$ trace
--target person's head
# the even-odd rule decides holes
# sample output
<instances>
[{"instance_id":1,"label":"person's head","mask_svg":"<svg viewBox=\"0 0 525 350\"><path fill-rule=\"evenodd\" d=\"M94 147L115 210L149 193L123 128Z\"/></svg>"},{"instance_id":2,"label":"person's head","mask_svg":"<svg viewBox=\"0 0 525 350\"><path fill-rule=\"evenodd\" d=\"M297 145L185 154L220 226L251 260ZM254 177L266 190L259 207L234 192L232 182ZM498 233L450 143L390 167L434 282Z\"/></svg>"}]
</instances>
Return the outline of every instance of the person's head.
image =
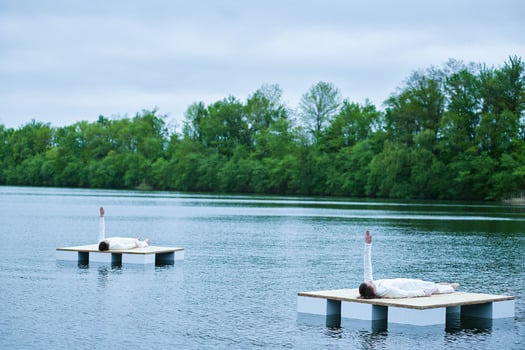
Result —
<instances>
[{"instance_id":1,"label":"person's head","mask_svg":"<svg viewBox=\"0 0 525 350\"><path fill-rule=\"evenodd\" d=\"M109 243L106 241L101 241L99 244L98 249L101 251L109 250Z\"/></svg>"},{"instance_id":2,"label":"person's head","mask_svg":"<svg viewBox=\"0 0 525 350\"><path fill-rule=\"evenodd\" d=\"M366 299L370 299L377 298L376 294L375 293L375 288L373 284L372 283L362 282L359 287L359 291L360 297Z\"/></svg>"}]
</instances>

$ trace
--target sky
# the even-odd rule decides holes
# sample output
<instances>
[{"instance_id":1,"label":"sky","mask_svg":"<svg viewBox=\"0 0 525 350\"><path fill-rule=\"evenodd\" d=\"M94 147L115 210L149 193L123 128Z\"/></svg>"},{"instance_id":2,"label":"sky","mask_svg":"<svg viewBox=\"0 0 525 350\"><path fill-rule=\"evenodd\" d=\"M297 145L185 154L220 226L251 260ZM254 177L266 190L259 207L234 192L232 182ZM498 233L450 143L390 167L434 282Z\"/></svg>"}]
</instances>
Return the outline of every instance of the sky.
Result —
<instances>
[{"instance_id":1,"label":"sky","mask_svg":"<svg viewBox=\"0 0 525 350\"><path fill-rule=\"evenodd\" d=\"M330 82L339 89L344 99L363 104L367 98L381 110L384 102L414 71L443 65L450 59L499 67L513 55L525 58L525 0L448 0L432 1L410 0L237 0L89 0L0 0L0 125L16 129L34 120L60 127L84 120L93 122L101 115L109 118L132 117L143 110L157 109L159 115L167 115L166 123L177 129L182 125L185 111L193 103L201 101L208 105L231 95L243 102L263 85L276 84L283 90L282 101L292 110L296 109L303 94L320 81Z\"/></svg>"}]
</instances>

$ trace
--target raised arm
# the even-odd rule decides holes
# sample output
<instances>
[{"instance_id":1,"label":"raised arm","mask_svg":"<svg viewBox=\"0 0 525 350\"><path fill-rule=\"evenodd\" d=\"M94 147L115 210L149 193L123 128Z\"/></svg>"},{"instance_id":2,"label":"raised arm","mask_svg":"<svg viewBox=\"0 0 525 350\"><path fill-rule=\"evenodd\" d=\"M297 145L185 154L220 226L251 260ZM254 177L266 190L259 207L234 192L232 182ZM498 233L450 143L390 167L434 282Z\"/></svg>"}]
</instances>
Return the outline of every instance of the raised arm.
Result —
<instances>
[{"instance_id":1,"label":"raised arm","mask_svg":"<svg viewBox=\"0 0 525 350\"><path fill-rule=\"evenodd\" d=\"M371 244L372 242L372 237L369 232L370 231L366 230L365 235L365 243L367 244Z\"/></svg>"},{"instance_id":2,"label":"raised arm","mask_svg":"<svg viewBox=\"0 0 525 350\"><path fill-rule=\"evenodd\" d=\"M365 235L364 256L364 281L366 282L373 281L373 272L371 259L372 237L367 229Z\"/></svg>"},{"instance_id":3,"label":"raised arm","mask_svg":"<svg viewBox=\"0 0 525 350\"><path fill-rule=\"evenodd\" d=\"M102 207L100 207L100 211L99 228L99 238L98 242L100 243L101 241L105 240L105 232L104 213L104 208Z\"/></svg>"}]
</instances>

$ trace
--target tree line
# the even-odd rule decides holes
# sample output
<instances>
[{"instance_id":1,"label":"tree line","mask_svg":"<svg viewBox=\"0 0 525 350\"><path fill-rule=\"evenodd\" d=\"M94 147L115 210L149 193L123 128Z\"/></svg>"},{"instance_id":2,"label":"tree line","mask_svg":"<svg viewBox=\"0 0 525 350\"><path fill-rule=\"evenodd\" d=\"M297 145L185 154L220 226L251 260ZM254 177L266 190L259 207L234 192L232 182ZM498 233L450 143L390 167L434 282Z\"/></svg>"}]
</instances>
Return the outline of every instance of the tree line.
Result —
<instances>
[{"instance_id":1,"label":"tree line","mask_svg":"<svg viewBox=\"0 0 525 350\"><path fill-rule=\"evenodd\" d=\"M131 117L108 118L100 115L96 122L80 121L62 128L34 120L16 129L0 126L0 185L10 185L163 190L232 193L335 196L408 199L473 200L498 200L507 194L525 189L525 62L515 55L498 67L450 60L441 66L414 71L385 102L383 111L368 101L357 103L343 97L335 85L322 81L315 84L303 95L296 109L292 109L282 102L282 89L277 85L264 85L242 101L232 95L210 104L195 102L187 108L181 130L170 130L165 117L156 110L144 110Z\"/></svg>"}]
</instances>

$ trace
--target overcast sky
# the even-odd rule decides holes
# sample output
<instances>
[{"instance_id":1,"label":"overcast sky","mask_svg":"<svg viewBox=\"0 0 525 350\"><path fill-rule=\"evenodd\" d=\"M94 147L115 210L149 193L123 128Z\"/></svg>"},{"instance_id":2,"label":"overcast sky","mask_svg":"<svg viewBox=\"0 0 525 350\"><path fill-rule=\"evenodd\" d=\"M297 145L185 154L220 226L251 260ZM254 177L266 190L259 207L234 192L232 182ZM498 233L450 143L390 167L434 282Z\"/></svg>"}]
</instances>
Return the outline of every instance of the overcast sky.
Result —
<instances>
[{"instance_id":1,"label":"overcast sky","mask_svg":"<svg viewBox=\"0 0 525 350\"><path fill-rule=\"evenodd\" d=\"M367 98L380 109L384 100L415 70L444 65L449 58L499 67L513 54L525 59L525 0L442 0L438 1L408 0L323 0L317 1L251 0L147 0L83 0L0 0L0 124L10 128L18 128L34 119L55 126L69 125L81 120L95 121L99 116L132 116L141 110L157 108L172 125L180 125L187 107L194 102L202 101L208 104L232 95L243 101L264 84L277 84L283 89L283 101L294 110L302 94L319 81L331 82L339 88L344 98L361 103Z\"/></svg>"}]
</instances>

